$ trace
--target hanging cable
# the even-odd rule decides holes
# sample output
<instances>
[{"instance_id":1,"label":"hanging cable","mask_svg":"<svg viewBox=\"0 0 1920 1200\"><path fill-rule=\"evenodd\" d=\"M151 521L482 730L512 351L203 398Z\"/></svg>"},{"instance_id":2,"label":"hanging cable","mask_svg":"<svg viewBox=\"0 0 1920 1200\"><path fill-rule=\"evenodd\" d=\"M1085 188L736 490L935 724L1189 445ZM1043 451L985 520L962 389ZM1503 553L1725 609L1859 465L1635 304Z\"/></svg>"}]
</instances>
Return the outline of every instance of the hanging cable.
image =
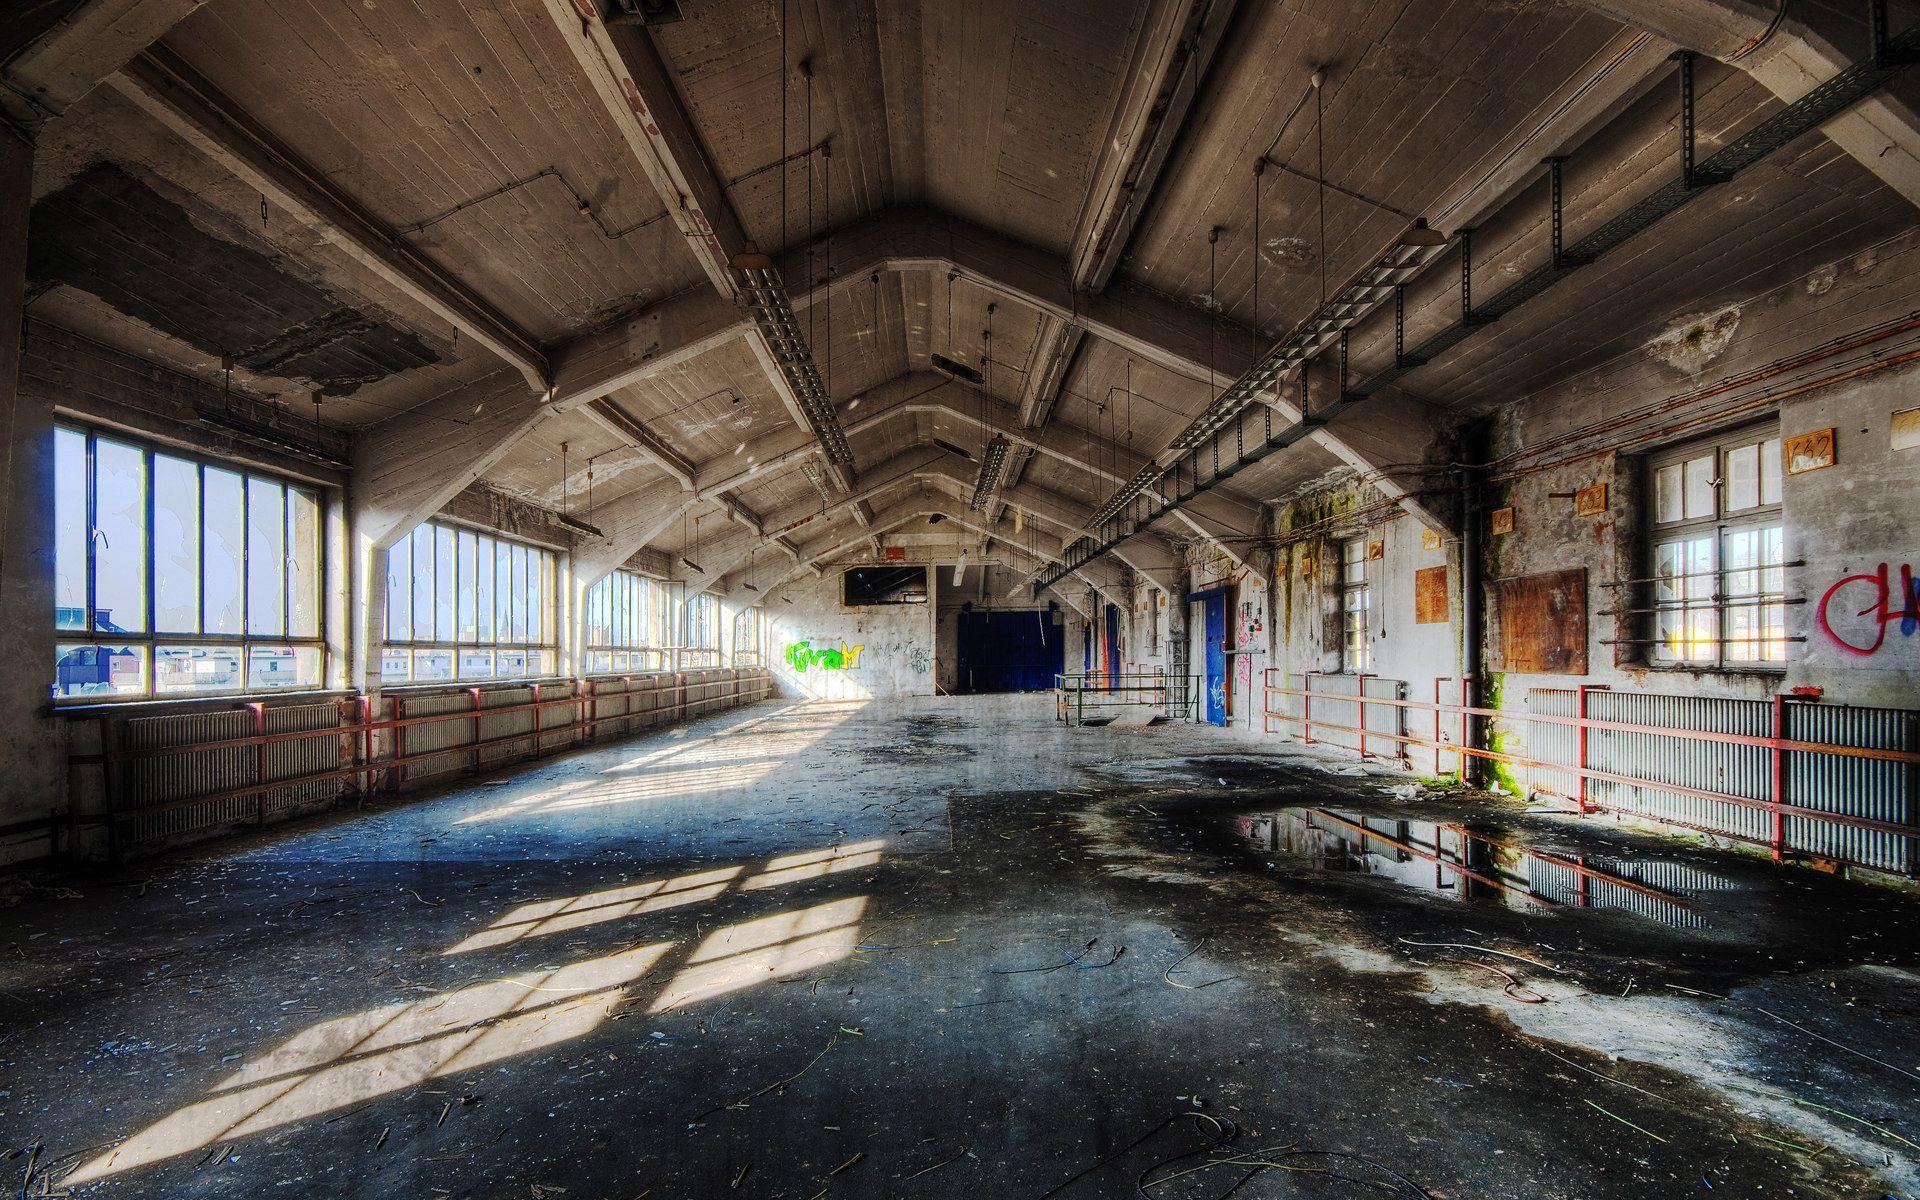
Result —
<instances>
[{"instance_id":1,"label":"hanging cable","mask_svg":"<svg viewBox=\"0 0 1920 1200\"><path fill-rule=\"evenodd\" d=\"M787 163L788 115L788 0L781 0L780 21L780 157L782 165L780 173L781 243L780 249L784 251L789 246L787 221L788 201L788 179L789 171Z\"/></svg>"},{"instance_id":2,"label":"hanging cable","mask_svg":"<svg viewBox=\"0 0 1920 1200\"><path fill-rule=\"evenodd\" d=\"M1316 168L1318 203L1320 300L1323 310L1327 301L1327 267L1328 251L1326 239L1326 185L1324 131L1324 73L1317 69L1312 76L1316 107L1317 164Z\"/></svg>"},{"instance_id":3,"label":"hanging cable","mask_svg":"<svg viewBox=\"0 0 1920 1200\"><path fill-rule=\"evenodd\" d=\"M813 200L815 188L815 175L814 158L810 156L807 161L806 275L809 287L814 282L813 261L815 232ZM800 63L804 82L804 144L812 144L813 82L810 57ZM810 305L808 315L808 339L810 346L814 340L814 320L815 306Z\"/></svg>"},{"instance_id":4,"label":"hanging cable","mask_svg":"<svg viewBox=\"0 0 1920 1200\"><path fill-rule=\"evenodd\" d=\"M1218 306L1216 290L1217 276L1216 266L1218 237L1221 231L1221 226L1212 226L1208 234L1209 256L1209 285L1208 292L1209 338L1208 363L1210 395L1210 404L1218 398L1216 364L1216 335Z\"/></svg>"}]
</instances>

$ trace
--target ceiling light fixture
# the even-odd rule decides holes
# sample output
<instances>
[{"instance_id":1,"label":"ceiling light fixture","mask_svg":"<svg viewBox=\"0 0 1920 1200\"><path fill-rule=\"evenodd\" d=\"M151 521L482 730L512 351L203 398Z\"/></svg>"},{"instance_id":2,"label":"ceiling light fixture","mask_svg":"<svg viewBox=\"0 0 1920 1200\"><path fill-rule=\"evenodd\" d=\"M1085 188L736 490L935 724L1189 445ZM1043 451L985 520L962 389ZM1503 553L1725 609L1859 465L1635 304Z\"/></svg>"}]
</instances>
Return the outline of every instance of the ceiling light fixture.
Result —
<instances>
[{"instance_id":1,"label":"ceiling light fixture","mask_svg":"<svg viewBox=\"0 0 1920 1200\"><path fill-rule=\"evenodd\" d=\"M1402 234L1398 243L1403 246L1423 248L1438 248L1448 244L1449 238L1445 233L1429 226L1425 218L1416 218L1413 225Z\"/></svg>"}]
</instances>

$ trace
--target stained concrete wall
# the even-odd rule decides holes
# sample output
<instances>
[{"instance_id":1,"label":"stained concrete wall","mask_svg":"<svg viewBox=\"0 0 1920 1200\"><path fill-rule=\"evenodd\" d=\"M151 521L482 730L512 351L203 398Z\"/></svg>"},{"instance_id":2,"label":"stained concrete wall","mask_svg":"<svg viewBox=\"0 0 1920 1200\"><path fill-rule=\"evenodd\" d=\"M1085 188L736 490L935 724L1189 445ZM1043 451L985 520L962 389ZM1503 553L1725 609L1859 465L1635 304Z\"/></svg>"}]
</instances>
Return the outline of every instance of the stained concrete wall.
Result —
<instances>
[{"instance_id":1,"label":"stained concrete wall","mask_svg":"<svg viewBox=\"0 0 1920 1200\"><path fill-rule=\"evenodd\" d=\"M935 625L941 582L933 573L928 604L847 607L843 602L843 568L828 568L818 578L809 573L779 588L765 603L770 616L769 662L780 695L798 698L859 700L935 694ZM837 649L853 663L836 668L818 663L798 671L788 657L789 651L803 641L813 650ZM850 656L854 647L860 647L857 657Z\"/></svg>"},{"instance_id":2,"label":"stained concrete wall","mask_svg":"<svg viewBox=\"0 0 1920 1200\"><path fill-rule=\"evenodd\" d=\"M1920 330L1905 330L1920 294L1920 235L1908 235L1746 300L1713 304L1653 327L1641 346L1548 391L1506 405L1489 431L1496 468L1481 505L1514 510L1512 533L1485 536L1482 653L1489 706L1526 713L1531 692L1588 684L1649 693L1759 699L1794 688L1819 688L1829 702L1920 709L1920 622L1903 622L1902 567L1920 572L1920 449L1891 447L1892 414L1920 406L1920 352ZM1783 476L1785 559L1805 564L1786 571L1788 660L1786 671L1666 668L1646 665L1647 617L1631 586L1603 586L1645 578L1646 456L1698 438L1752 426L1782 437L1833 428L1838 462L1830 468ZM1409 699L1432 700L1437 679L1451 703L1462 671L1460 549L1451 537L1431 546L1417 522L1387 506L1364 484L1339 481L1275 509L1277 568L1273 625L1275 661L1291 672L1339 670L1338 538L1381 539L1383 555L1373 566L1373 672L1407 682ZM1585 569L1587 582L1587 668L1582 674L1511 673L1503 660L1499 581L1566 569ZM1448 623L1414 624L1414 572L1440 564L1448 569ZM1494 722L1497 746L1523 753L1538 734L1524 721ZM1573 493L1600 482L1609 485L1605 512L1577 515ZM1432 716L1409 713L1409 732L1430 738Z\"/></svg>"}]
</instances>

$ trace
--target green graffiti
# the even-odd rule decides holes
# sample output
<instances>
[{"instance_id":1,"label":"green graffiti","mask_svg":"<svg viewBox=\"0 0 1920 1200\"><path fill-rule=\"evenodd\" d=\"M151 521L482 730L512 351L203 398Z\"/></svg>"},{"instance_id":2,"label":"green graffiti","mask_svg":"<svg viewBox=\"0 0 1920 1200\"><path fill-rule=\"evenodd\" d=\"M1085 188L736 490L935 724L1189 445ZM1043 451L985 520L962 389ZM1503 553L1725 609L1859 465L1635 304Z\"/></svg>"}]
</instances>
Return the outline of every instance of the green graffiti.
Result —
<instances>
[{"instance_id":1,"label":"green graffiti","mask_svg":"<svg viewBox=\"0 0 1920 1200\"><path fill-rule=\"evenodd\" d=\"M795 671L802 672L814 667L833 671L857 669L859 656L865 645L846 646L844 642L837 648L828 646L815 649L810 641L802 641L788 646L785 652L785 660Z\"/></svg>"}]
</instances>

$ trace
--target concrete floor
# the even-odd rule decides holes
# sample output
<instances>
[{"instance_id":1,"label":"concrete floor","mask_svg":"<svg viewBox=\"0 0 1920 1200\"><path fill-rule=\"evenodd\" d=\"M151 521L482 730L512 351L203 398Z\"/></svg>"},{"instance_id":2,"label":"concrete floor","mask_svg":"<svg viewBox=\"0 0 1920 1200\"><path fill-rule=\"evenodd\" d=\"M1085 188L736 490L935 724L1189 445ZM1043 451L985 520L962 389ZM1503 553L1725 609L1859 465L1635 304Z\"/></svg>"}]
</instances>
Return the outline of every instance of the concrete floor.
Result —
<instances>
[{"instance_id":1,"label":"concrete floor","mask_svg":"<svg viewBox=\"0 0 1920 1200\"><path fill-rule=\"evenodd\" d=\"M49 883L0 915L0 1129L28 1188L106 1196L655 1197L1112 1197L1268 1196L1637 1197L1695 1194L1907 1197L1916 1177L1915 902L1906 895L1470 795L1400 800L1342 763L1247 749L1190 726L1112 731L1056 727L1044 696L850 704L769 703L383 808L276 831L106 877ZM1294 855L1274 843L1303 806L1475 824L1512 844L1678 872L1689 889L1620 911L1538 906L1432 877L1425 865Z\"/></svg>"}]
</instances>

